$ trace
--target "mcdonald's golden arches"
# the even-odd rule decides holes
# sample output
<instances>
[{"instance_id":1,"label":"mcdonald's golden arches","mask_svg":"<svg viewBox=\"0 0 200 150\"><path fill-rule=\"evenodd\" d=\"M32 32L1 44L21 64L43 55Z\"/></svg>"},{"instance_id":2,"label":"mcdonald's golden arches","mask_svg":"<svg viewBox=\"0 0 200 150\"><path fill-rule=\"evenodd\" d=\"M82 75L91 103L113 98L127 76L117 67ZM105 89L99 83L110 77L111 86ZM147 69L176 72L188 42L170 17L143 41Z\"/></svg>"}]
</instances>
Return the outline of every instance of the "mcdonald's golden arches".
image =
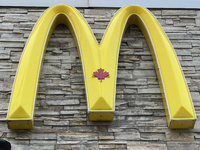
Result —
<instances>
[{"instance_id":1,"label":"mcdonald's golden arches","mask_svg":"<svg viewBox=\"0 0 200 150\"><path fill-rule=\"evenodd\" d=\"M69 28L74 38L81 59L86 95L89 120L94 121L112 121L113 119L115 108L115 94L117 74L117 68L119 51L122 38L127 26L134 24L140 28L146 39L152 55L159 82L164 104L167 119L169 128L193 128L196 118L190 94L180 65L174 50L169 40L158 22L151 12L145 8L140 6L134 5L125 6L118 11L111 21L100 44L98 44L88 24L79 12L74 7L66 5L56 5L46 10L39 19L31 33L23 52L16 75L14 83L7 117L8 123L8 127L11 129L33 129L34 115L39 80L46 48L51 35L57 25L63 23Z\"/></svg>"}]
</instances>

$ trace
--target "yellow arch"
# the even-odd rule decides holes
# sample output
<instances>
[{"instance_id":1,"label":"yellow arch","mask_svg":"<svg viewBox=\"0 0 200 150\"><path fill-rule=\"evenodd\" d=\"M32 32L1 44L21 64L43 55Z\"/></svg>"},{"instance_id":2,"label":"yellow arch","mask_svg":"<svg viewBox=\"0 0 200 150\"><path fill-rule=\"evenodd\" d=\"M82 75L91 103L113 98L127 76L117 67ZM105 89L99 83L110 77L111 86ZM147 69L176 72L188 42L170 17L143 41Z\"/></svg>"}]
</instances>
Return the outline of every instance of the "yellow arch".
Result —
<instances>
[{"instance_id":1,"label":"yellow arch","mask_svg":"<svg viewBox=\"0 0 200 150\"><path fill-rule=\"evenodd\" d=\"M63 23L67 25L73 36L77 46L82 64L89 118L91 120L112 120L114 115L115 107L115 94L117 71L118 54L122 38L127 26L131 24L135 24L140 28L144 35L150 48L154 62L162 93L168 124L170 128L190 128L194 126L196 118L189 91L178 60L171 44L155 17L146 9L140 6L134 5L127 6L120 9L113 18L108 27L100 44L98 44L90 28L85 20L79 12L73 7L66 5L56 5L46 10L36 24L28 40L21 58L15 80L14 84L7 118L9 128L14 129L29 129L33 128L34 108L36 103L37 89L45 51L50 37L53 31L58 24ZM101 68L102 68L110 74L102 81L93 76L93 72L94 72Z\"/></svg>"}]
</instances>

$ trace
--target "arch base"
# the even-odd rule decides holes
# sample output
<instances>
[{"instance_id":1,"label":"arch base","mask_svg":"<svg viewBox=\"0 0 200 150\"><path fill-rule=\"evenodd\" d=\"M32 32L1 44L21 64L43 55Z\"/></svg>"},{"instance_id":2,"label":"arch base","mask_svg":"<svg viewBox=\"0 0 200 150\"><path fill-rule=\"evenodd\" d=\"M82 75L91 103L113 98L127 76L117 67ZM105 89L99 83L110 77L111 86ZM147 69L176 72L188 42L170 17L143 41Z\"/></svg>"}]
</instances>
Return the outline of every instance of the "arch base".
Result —
<instances>
[{"instance_id":1,"label":"arch base","mask_svg":"<svg viewBox=\"0 0 200 150\"><path fill-rule=\"evenodd\" d=\"M11 129L33 129L33 124L34 124L33 120L29 120L15 121L10 121L12 120L8 121L8 128Z\"/></svg>"},{"instance_id":2,"label":"arch base","mask_svg":"<svg viewBox=\"0 0 200 150\"><path fill-rule=\"evenodd\" d=\"M89 112L88 115L90 121L112 121L114 116L114 112Z\"/></svg>"}]
</instances>

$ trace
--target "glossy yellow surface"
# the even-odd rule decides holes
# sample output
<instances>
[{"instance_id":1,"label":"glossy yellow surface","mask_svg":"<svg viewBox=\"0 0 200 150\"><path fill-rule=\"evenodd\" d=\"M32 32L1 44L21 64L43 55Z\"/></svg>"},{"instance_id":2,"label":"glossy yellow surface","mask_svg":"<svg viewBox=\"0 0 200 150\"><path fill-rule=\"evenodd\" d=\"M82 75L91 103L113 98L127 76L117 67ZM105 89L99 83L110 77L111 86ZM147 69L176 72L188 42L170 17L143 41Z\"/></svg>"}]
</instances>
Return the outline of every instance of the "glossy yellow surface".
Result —
<instances>
[{"instance_id":1,"label":"glossy yellow surface","mask_svg":"<svg viewBox=\"0 0 200 150\"><path fill-rule=\"evenodd\" d=\"M185 127L183 122L193 121L196 119L194 110L190 96L182 71L175 53L169 41L164 32L155 18L148 10L140 6L132 5L121 8L113 18L106 31L101 43L98 44L90 28L85 20L79 12L73 7L66 5L55 5L45 11L36 24L27 42L19 65L14 84L8 114L9 128L15 129L19 129L20 120L23 124L23 128L32 128L32 126L26 126L27 120L30 120L33 125L34 109L36 102L38 84L44 56L47 44L50 37L56 26L61 23L66 24L73 36L77 46L82 64L89 118L91 121L98 120L112 120L115 109L115 93L117 73L118 54L122 38L127 26L131 24L137 25L143 33L149 45L152 54L161 88L169 127L172 120L176 122L176 120L183 120L182 127ZM92 75L96 71L101 68L110 73L109 76L102 81ZM179 128L179 125L174 125L175 128Z\"/></svg>"}]
</instances>

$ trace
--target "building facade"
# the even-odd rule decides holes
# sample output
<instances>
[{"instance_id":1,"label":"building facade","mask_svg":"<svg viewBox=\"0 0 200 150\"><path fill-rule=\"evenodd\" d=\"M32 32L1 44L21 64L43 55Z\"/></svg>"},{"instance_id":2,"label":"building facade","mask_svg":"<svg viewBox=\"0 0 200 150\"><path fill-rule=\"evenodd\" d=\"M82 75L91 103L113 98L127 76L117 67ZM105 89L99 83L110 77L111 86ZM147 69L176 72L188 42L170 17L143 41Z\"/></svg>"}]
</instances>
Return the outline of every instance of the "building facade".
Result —
<instances>
[{"instance_id":1,"label":"building facade","mask_svg":"<svg viewBox=\"0 0 200 150\"><path fill-rule=\"evenodd\" d=\"M35 24L40 16L47 7L0 7L0 138L9 141L14 149L18 150L52 149L58 150L65 149L89 149L93 150L100 149L121 149L136 150L141 149L162 150L189 149L196 150L200 148L200 124L198 112L200 108L200 97L199 93L200 83L200 9L169 9L151 8L149 9L156 17L169 38L176 52L186 79L192 98L197 117L197 119L194 129L174 130L168 128L161 94L151 54L145 39L139 28L133 25L129 26L125 34L121 45L119 57L118 67L115 112L114 120L110 122L93 122L88 120L87 109L84 86L82 75L81 65L75 43L70 32L66 26L62 25L57 26L50 39L46 52L41 76L39 86L35 116L34 130L10 130L7 126L6 117L14 80L17 69L22 52L28 38ZM91 28L98 42L100 42L108 24L119 8L78 8L79 12L84 16Z\"/></svg>"}]
</instances>

